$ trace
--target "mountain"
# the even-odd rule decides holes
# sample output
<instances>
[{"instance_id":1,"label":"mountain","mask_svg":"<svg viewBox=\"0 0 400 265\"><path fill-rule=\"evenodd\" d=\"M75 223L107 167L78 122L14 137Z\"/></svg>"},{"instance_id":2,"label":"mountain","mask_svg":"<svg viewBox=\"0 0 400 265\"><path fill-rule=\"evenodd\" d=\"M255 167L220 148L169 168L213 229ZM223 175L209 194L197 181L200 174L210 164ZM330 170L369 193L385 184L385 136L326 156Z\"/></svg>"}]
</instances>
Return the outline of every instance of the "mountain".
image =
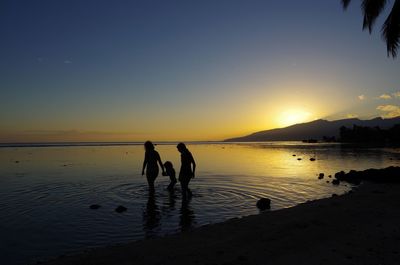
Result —
<instances>
[{"instance_id":1,"label":"mountain","mask_svg":"<svg viewBox=\"0 0 400 265\"><path fill-rule=\"evenodd\" d=\"M389 119L376 118L369 120L362 120L354 118L331 121L321 119L306 123L297 124L286 127L257 132L246 136L228 139L224 140L227 142L245 142L268 141L283 141L296 140L313 139L320 140L325 136L339 138L339 129L343 126L351 128L355 125L369 127L374 127L378 126L383 129L387 129L396 124L400 124L400 116Z\"/></svg>"}]
</instances>

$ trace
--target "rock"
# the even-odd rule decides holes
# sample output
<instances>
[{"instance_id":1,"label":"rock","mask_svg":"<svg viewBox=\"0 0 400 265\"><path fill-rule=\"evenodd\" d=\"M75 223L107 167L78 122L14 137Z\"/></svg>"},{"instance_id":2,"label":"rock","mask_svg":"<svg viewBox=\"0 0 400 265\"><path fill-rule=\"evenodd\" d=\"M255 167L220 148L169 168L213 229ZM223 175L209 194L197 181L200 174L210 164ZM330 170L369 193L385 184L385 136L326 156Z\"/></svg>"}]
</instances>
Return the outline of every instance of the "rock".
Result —
<instances>
[{"instance_id":1,"label":"rock","mask_svg":"<svg viewBox=\"0 0 400 265\"><path fill-rule=\"evenodd\" d=\"M310 161L315 161L317 159L313 158L310 158Z\"/></svg>"},{"instance_id":2,"label":"rock","mask_svg":"<svg viewBox=\"0 0 400 265\"><path fill-rule=\"evenodd\" d=\"M330 181L326 181L326 183L330 183Z\"/></svg>"},{"instance_id":3,"label":"rock","mask_svg":"<svg viewBox=\"0 0 400 265\"><path fill-rule=\"evenodd\" d=\"M323 179L324 177L324 173L319 173L318 179Z\"/></svg>"},{"instance_id":4,"label":"rock","mask_svg":"<svg viewBox=\"0 0 400 265\"><path fill-rule=\"evenodd\" d=\"M297 158L298 161L299 159L299 161L303 159L299 158Z\"/></svg>"},{"instance_id":5,"label":"rock","mask_svg":"<svg viewBox=\"0 0 400 265\"><path fill-rule=\"evenodd\" d=\"M256 204L257 208L260 208L258 209L262 210L270 209L271 200L267 198L262 198L258 200Z\"/></svg>"},{"instance_id":6,"label":"rock","mask_svg":"<svg viewBox=\"0 0 400 265\"><path fill-rule=\"evenodd\" d=\"M345 181L349 183L357 185L361 183L363 180L370 181L382 183L400 183L400 167L394 167L392 166L387 168L381 169L369 169L362 171L358 171L352 170L346 174L342 171L335 174L335 178L341 181Z\"/></svg>"},{"instance_id":7,"label":"rock","mask_svg":"<svg viewBox=\"0 0 400 265\"><path fill-rule=\"evenodd\" d=\"M92 206L91 204L89 208L92 209L99 209L101 206L97 204L93 204Z\"/></svg>"},{"instance_id":8,"label":"rock","mask_svg":"<svg viewBox=\"0 0 400 265\"><path fill-rule=\"evenodd\" d=\"M327 176L330 178L332 178L332 175Z\"/></svg>"},{"instance_id":9,"label":"rock","mask_svg":"<svg viewBox=\"0 0 400 265\"><path fill-rule=\"evenodd\" d=\"M332 184L335 185L339 185L340 184L340 180L336 179L334 179L333 181L332 179Z\"/></svg>"},{"instance_id":10,"label":"rock","mask_svg":"<svg viewBox=\"0 0 400 265\"><path fill-rule=\"evenodd\" d=\"M333 193L331 197L338 197L338 195L334 193L334 195Z\"/></svg>"},{"instance_id":11,"label":"rock","mask_svg":"<svg viewBox=\"0 0 400 265\"><path fill-rule=\"evenodd\" d=\"M339 179L345 176L345 172L344 171L340 171L340 172L335 173L335 178Z\"/></svg>"},{"instance_id":12,"label":"rock","mask_svg":"<svg viewBox=\"0 0 400 265\"><path fill-rule=\"evenodd\" d=\"M123 206L119 205L121 206L118 206L115 210L116 212L121 213L127 211L127 208Z\"/></svg>"},{"instance_id":13,"label":"rock","mask_svg":"<svg viewBox=\"0 0 400 265\"><path fill-rule=\"evenodd\" d=\"M291 155L294 157L297 155L295 154Z\"/></svg>"},{"instance_id":14,"label":"rock","mask_svg":"<svg viewBox=\"0 0 400 265\"><path fill-rule=\"evenodd\" d=\"M18 161L15 161L15 163L19 163L21 161L16 160Z\"/></svg>"}]
</instances>

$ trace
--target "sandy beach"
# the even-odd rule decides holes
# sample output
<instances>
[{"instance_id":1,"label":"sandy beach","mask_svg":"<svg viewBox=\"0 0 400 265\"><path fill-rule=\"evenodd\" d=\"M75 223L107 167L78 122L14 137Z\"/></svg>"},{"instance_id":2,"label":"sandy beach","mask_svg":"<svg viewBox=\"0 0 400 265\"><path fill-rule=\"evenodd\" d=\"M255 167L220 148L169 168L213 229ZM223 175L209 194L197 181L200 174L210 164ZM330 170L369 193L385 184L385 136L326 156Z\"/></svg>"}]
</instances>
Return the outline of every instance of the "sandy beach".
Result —
<instances>
[{"instance_id":1,"label":"sandy beach","mask_svg":"<svg viewBox=\"0 0 400 265\"><path fill-rule=\"evenodd\" d=\"M308 202L294 207L247 217L229 220L225 222L201 227L185 233L149 240L145 240L123 245L106 247L87 251L77 255L60 257L46 263L50 265L107 264L293 264L400 264L400 184L380 184L366 182L357 187L350 193L340 196Z\"/></svg>"}]
</instances>

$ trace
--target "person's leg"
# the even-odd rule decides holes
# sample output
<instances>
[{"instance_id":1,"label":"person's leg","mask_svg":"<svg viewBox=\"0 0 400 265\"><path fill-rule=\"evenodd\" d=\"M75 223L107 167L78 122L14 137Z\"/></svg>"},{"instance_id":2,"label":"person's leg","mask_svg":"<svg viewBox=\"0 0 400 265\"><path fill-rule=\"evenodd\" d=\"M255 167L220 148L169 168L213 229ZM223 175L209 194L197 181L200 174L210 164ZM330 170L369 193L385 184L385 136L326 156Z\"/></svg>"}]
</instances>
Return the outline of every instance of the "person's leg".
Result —
<instances>
[{"instance_id":1,"label":"person's leg","mask_svg":"<svg viewBox=\"0 0 400 265\"><path fill-rule=\"evenodd\" d=\"M192 195L192 192L189 187L190 177L187 181L187 192L189 197L193 196Z\"/></svg>"},{"instance_id":2,"label":"person's leg","mask_svg":"<svg viewBox=\"0 0 400 265\"><path fill-rule=\"evenodd\" d=\"M154 182L155 178L152 176L148 175L147 178L149 189L149 191L154 191Z\"/></svg>"},{"instance_id":3,"label":"person's leg","mask_svg":"<svg viewBox=\"0 0 400 265\"><path fill-rule=\"evenodd\" d=\"M188 187L188 181L186 179L182 179L181 182L182 194L183 198L186 198L188 191L187 193Z\"/></svg>"},{"instance_id":4,"label":"person's leg","mask_svg":"<svg viewBox=\"0 0 400 265\"><path fill-rule=\"evenodd\" d=\"M177 182L176 180L171 180L170 183L167 188L170 192L171 191L173 190L175 185Z\"/></svg>"}]
</instances>

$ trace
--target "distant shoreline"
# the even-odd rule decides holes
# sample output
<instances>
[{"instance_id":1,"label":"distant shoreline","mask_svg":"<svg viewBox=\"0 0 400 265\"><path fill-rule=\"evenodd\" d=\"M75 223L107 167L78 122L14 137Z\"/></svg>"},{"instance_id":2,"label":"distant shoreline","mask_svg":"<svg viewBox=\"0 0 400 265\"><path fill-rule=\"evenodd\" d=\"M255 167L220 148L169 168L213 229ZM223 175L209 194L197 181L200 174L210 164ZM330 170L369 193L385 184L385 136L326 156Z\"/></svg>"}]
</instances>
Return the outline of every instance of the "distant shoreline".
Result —
<instances>
[{"instance_id":1,"label":"distant shoreline","mask_svg":"<svg viewBox=\"0 0 400 265\"><path fill-rule=\"evenodd\" d=\"M0 148L5 147L58 147L81 146L124 146L139 145L143 145L144 141L134 141L130 142L44 142L10 143L0 143ZM224 143L221 141L185 141L185 143L192 144L197 144L218 143ZM171 145L179 143L179 141L161 141L159 142L155 141L156 145Z\"/></svg>"},{"instance_id":2,"label":"distant shoreline","mask_svg":"<svg viewBox=\"0 0 400 265\"><path fill-rule=\"evenodd\" d=\"M22 143L0 143L0 148L21 147L62 147L85 146L126 146L143 145L144 141L134 141L132 142L44 142ZM285 143L297 143L303 145L307 145L311 146L313 144L306 144L301 141L296 140L292 140L282 141L277 140L275 141L245 141L239 142L211 141L184 141L187 145L206 144L252 144ZM175 145L179 143L179 141L159 141L161 142L154 141L155 145ZM317 144L328 144L337 145L338 143L327 142L325 143L321 142Z\"/></svg>"}]
</instances>

